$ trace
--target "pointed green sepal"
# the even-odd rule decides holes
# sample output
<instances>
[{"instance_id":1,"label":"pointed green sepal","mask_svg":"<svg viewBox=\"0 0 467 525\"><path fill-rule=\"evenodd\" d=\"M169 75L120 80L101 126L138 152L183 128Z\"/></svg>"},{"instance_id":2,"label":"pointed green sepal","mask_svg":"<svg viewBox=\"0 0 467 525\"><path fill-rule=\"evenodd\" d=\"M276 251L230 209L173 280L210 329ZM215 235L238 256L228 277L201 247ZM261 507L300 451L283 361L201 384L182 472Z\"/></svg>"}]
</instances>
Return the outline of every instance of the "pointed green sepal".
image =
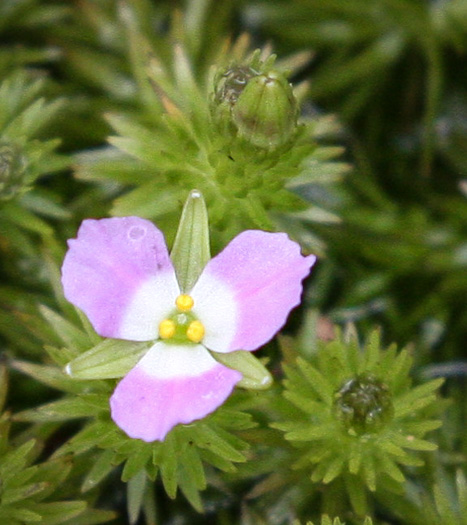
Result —
<instances>
[{"instance_id":1,"label":"pointed green sepal","mask_svg":"<svg viewBox=\"0 0 467 525\"><path fill-rule=\"evenodd\" d=\"M247 351L234 351L236 352L222 353L210 352L216 360L227 367L237 370L242 373L243 377L237 384L237 386L248 389L257 390L263 390L269 388L273 381L272 375L254 355Z\"/></svg>"},{"instance_id":2,"label":"pointed green sepal","mask_svg":"<svg viewBox=\"0 0 467 525\"><path fill-rule=\"evenodd\" d=\"M107 339L80 355L69 363L65 368L65 372L72 377L78 379L103 379L120 378L127 374L137 363L149 348L151 344L150 342L135 342Z\"/></svg>"},{"instance_id":3,"label":"pointed green sepal","mask_svg":"<svg viewBox=\"0 0 467 525\"><path fill-rule=\"evenodd\" d=\"M171 254L172 262L174 266L181 292L188 293L193 287L210 258L209 231L208 216L204 199L200 191L192 189L185 203Z\"/></svg>"}]
</instances>

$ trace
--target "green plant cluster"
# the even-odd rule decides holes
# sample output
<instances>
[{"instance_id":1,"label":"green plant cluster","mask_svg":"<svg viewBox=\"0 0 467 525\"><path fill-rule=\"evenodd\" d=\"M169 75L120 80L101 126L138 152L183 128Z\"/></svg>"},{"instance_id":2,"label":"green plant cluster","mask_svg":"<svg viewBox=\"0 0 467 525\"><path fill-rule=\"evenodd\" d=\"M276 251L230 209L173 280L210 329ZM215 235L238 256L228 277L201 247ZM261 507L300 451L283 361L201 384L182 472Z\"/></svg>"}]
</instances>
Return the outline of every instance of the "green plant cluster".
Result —
<instances>
[{"instance_id":1,"label":"green plant cluster","mask_svg":"<svg viewBox=\"0 0 467 525\"><path fill-rule=\"evenodd\" d=\"M2 0L0 12L0 522L13 525L35 523L71 525L205 523L224 525L455 525L467 523L466 455L467 215L467 7L463 0L430 1L414 0L270 0L187 0L174 2L150 0ZM59 272L67 246L83 219L131 215L151 219L165 234L181 282L194 282L205 263L243 229L283 231L319 260L306 284L302 305L293 312L282 333L254 356L243 352L214 356L222 363L241 370L245 378L224 405L204 419L174 428L163 442L148 443L127 437L110 419L109 398L119 380L148 349L148 344L98 337L84 315L64 299ZM207 209L182 207L194 188L203 194ZM210 237L195 230L209 218ZM202 239L185 252L184 238Z\"/></svg>"}]
</instances>

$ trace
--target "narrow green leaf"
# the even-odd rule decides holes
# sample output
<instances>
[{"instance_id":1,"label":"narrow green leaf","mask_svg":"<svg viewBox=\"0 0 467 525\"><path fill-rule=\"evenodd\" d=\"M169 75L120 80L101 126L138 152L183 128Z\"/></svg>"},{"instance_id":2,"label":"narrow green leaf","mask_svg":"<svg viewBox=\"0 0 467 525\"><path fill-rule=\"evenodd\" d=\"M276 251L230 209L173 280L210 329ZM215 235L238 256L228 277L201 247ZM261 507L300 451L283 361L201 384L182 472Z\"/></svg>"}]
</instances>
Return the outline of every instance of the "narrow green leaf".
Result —
<instances>
[{"instance_id":1,"label":"narrow green leaf","mask_svg":"<svg viewBox=\"0 0 467 525\"><path fill-rule=\"evenodd\" d=\"M130 525L134 525L137 521L141 512L147 483L147 477L145 469L143 468L134 476L128 481L127 488L127 507L128 517Z\"/></svg>"},{"instance_id":2,"label":"narrow green leaf","mask_svg":"<svg viewBox=\"0 0 467 525\"><path fill-rule=\"evenodd\" d=\"M367 511L368 506L366 494L366 490L362 482L358 476L350 476L348 475L344 477L345 485L350 501L352 507L356 513L356 514L361 516L365 514Z\"/></svg>"},{"instance_id":3,"label":"narrow green leaf","mask_svg":"<svg viewBox=\"0 0 467 525\"><path fill-rule=\"evenodd\" d=\"M108 399L103 396L93 394L90 394L79 397L72 397L63 399L37 407L33 409L22 411L14 415L14 420L21 421L49 422L52 421L66 421L75 418L80 418L93 416L105 411L108 409Z\"/></svg>"},{"instance_id":4,"label":"narrow green leaf","mask_svg":"<svg viewBox=\"0 0 467 525\"><path fill-rule=\"evenodd\" d=\"M40 513L36 512L23 508L11 508L11 516L15 519L19 520L21 524L25 523L34 522L42 522L42 516Z\"/></svg>"},{"instance_id":5,"label":"narrow green leaf","mask_svg":"<svg viewBox=\"0 0 467 525\"><path fill-rule=\"evenodd\" d=\"M437 450L438 446L425 440L415 438L414 436L406 436L396 435L391 439L398 445L403 448L413 450L428 451L432 451Z\"/></svg>"},{"instance_id":6,"label":"narrow green leaf","mask_svg":"<svg viewBox=\"0 0 467 525\"><path fill-rule=\"evenodd\" d=\"M51 525L55 525L63 523L80 514L86 509L87 505L85 501L60 501L62 502L40 503L34 504L34 508L43 518L44 524Z\"/></svg>"},{"instance_id":7,"label":"narrow green leaf","mask_svg":"<svg viewBox=\"0 0 467 525\"><path fill-rule=\"evenodd\" d=\"M182 197L181 190L169 187L161 187L160 182L156 179L140 185L134 189L115 200L111 212L112 216L122 216L135 215L149 219L153 219L165 214L178 210L179 202Z\"/></svg>"},{"instance_id":8,"label":"narrow green leaf","mask_svg":"<svg viewBox=\"0 0 467 525\"><path fill-rule=\"evenodd\" d=\"M33 378L42 383L62 391L73 393L78 393L82 392L83 387L82 383L73 381L67 376L59 368L51 366L39 365L22 361L15 360L11 362L13 368Z\"/></svg>"},{"instance_id":9,"label":"narrow green leaf","mask_svg":"<svg viewBox=\"0 0 467 525\"><path fill-rule=\"evenodd\" d=\"M209 233L208 215L203 196L198 190L192 190L189 195L185 203L171 254L171 258L174 266L180 287L183 292L189 292L193 287L210 258Z\"/></svg>"},{"instance_id":10,"label":"narrow green leaf","mask_svg":"<svg viewBox=\"0 0 467 525\"><path fill-rule=\"evenodd\" d=\"M386 455L382 454L378 459L381 470L383 471L395 481L401 484L405 482L405 477L401 470L398 467L395 462Z\"/></svg>"},{"instance_id":11,"label":"narrow green leaf","mask_svg":"<svg viewBox=\"0 0 467 525\"><path fill-rule=\"evenodd\" d=\"M42 492L50 484L47 482L41 482L39 483L33 483L25 485L15 489L4 489L2 495L2 505L6 505L22 500L32 497Z\"/></svg>"},{"instance_id":12,"label":"narrow green leaf","mask_svg":"<svg viewBox=\"0 0 467 525\"><path fill-rule=\"evenodd\" d=\"M232 473L237 471L236 467L231 461L224 459L226 458L221 457L209 449L200 449L200 455L205 462L224 472Z\"/></svg>"},{"instance_id":13,"label":"narrow green leaf","mask_svg":"<svg viewBox=\"0 0 467 525\"><path fill-rule=\"evenodd\" d=\"M68 364L65 369L66 373L72 377L78 379L103 379L120 378L127 374L137 363L149 348L152 343L144 342L136 342L110 339L106 339L98 344L94 347L80 355Z\"/></svg>"},{"instance_id":14,"label":"narrow green leaf","mask_svg":"<svg viewBox=\"0 0 467 525\"><path fill-rule=\"evenodd\" d=\"M176 498L177 488L177 473L178 455L175 447L174 436L173 434L169 434L163 444L160 456L160 469L162 481L167 494L172 499Z\"/></svg>"},{"instance_id":15,"label":"narrow green leaf","mask_svg":"<svg viewBox=\"0 0 467 525\"><path fill-rule=\"evenodd\" d=\"M49 308L42 304L39 308L42 315L49 323L65 346L82 350L86 349L89 345L89 341L87 335L67 320Z\"/></svg>"},{"instance_id":16,"label":"narrow green leaf","mask_svg":"<svg viewBox=\"0 0 467 525\"><path fill-rule=\"evenodd\" d=\"M137 476L140 471L145 470L145 466L148 462L153 452L152 448L141 443L137 443L140 445L132 455L131 454L125 464L121 477L122 481L127 482L134 477Z\"/></svg>"},{"instance_id":17,"label":"narrow green leaf","mask_svg":"<svg viewBox=\"0 0 467 525\"><path fill-rule=\"evenodd\" d=\"M19 470L23 469L27 463L29 458L29 453L32 451L36 444L36 440L31 439L19 447L12 450L3 457L0 466L0 473L3 484L5 483L11 478L15 476Z\"/></svg>"},{"instance_id":18,"label":"narrow green leaf","mask_svg":"<svg viewBox=\"0 0 467 525\"><path fill-rule=\"evenodd\" d=\"M115 428L113 424L105 421L95 421L88 425L76 434L59 449L55 454L58 455L63 455L71 452L78 454L86 451L95 446L109 435L115 434Z\"/></svg>"},{"instance_id":19,"label":"narrow green leaf","mask_svg":"<svg viewBox=\"0 0 467 525\"><path fill-rule=\"evenodd\" d=\"M324 437L331 435L334 429L334 423L326 423L319 425L307 425L301 430L289 432L285 436L286 440L297 441L309 441L320 440Z\"/></svg>"},{"instance_id":20,"label":"narrow green leaf","mask_svg":"<svg viewBox=\"0 0 467 525\"><path fill-rule=\"evenodd\" d=\"M198 452L193 446L188 445L184 451L181 459L181 463L188 476L192 481L198 490L205 490L207 484L204 470L203 465Z\"/></svg>"},{"instance_id":21,"label":"narrow green leaf","mask_svg":"<svg viewBox=\"0 0 467 525\"><path fill-rule=\"evenodd\" d=\"M50 236L53 232L52 228L45 222L32 213L28 211L14 202L8 202L2 206L2 213L14 224L29 231L45 236Z\"/></svg>"},{"instance_id":22,"label":"narrow green leaf","mask_svg":"<svg viewBox=\"0 0 467 525\"><path fill-rule=\"evenodd\" d=\"M447 487L443 487L438 483L436 483L433 488L433 494L437 510L440 516L442 516L443 523L451 525L457 524L462 522L466 517L462 515L462 520L458 520L461 516L457 516L453 509L452 500L450 499Z\"/></svg>"},{"instance_id":23,"label":"narrow green leaf","mask_svg":"<svg viewBox=\"0 0 467 525\"><path fill-rule=\"evenodd\" d=\"M352 444L352 447L350 451L349 459L348 464L350 474L356 474L359 472L362 461L362 448L358 442Z\"/></svg>"},{"instance_id":24,"label":"narrow green leaf","mask_svg":"<svg viewBox=\"0 0 467 525\"><path fill-rule=\"evenodd\" d=\"M211 451L225 459L238 462L245 462L246 460L245 456L228 443L213 429L205 423L200 423L193 428L193 432L196 437L196 444L201 448L205 448Z\"/></svg>"},{"instance_id":25,"label":"narrow green leaf","mask_svg":"<svg viewBox=\"0 0 467 525\"><path fill-rule=\"evenodd\" d=\"M314 391L320 396L323 401L329 405L331 405L333 401L333 387L321 373L316 369L309 364L304 360L304 359L300 358L297 361L298 366L309 382Z\"/></svg>"},{"instance_id":26,"label":"narrow green leaf","mask_svg":"<svg viewBox=\"0 0 467 525\"><path fill-rule=\"evenodd\" d=\"M94 462L91 468L83 482L81 489L82 493L92 489L96 486L115 468L114 461L116 454L111 448L102 452Z\"/></svg>"},{"instance_id":27,"label":"narrow green leaf","mask_svg":"<svg viewBox=\"0 0 467 525\"><path fill-rule=\"evenodd\" d=\"M181 470L179 482L180 489L195 510L199 512L203 512L203 507L199 492L195 484L191 479L189 475L186 475L186 472L184 472L184 465L181 465Z\"/></svg>"},{"instance_id":28,"label":"narrow green leaf","mask_svg":"<svg viewBox=\"0 0 467 525\"><path fill-rule=\"evenodd\" d=\"M344 456L339 456L332 461L329 465L323 478L323 483L327 484L334 480L338 476L342 473L344 461Z\"/></svg>"},{"instance_id":29,"label":"narrow green leaf","mask_svg":"<svg viewBox=\"0 0 467 525\"><path fill-rule=\"evenodd\" d=\"M437 390L444 382L444 378L439 378L418 386L412 389L402 396L397 399L394 404L395 412L395 417L401 417L407 414L409 414L432 403L437 397L432 393Z\"/></svg>"}]
</instances>

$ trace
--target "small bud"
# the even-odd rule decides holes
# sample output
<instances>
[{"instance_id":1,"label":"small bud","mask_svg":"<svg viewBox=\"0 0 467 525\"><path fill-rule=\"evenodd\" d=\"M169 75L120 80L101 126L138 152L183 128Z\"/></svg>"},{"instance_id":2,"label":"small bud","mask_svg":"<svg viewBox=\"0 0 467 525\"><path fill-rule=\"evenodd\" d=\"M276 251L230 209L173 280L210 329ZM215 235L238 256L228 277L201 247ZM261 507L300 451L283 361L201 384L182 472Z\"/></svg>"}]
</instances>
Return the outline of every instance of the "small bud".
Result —
<instances>
[{"instance_id":1,"label":"small bud","mask_svg":"<svg viewBox=\"0 0 467 525\"><path fill-rule=\"evenodd\" d=\"M377 432L382 428L392 419L394 412L391 393L386 385L375 377L371 375L363 375L348 381L341 387L335 395L334 406L334 411L337 416L343 423L350 433L358 435Z\"/></svg>"},{"instance_id":2,"label":"small bud","mask_svg":"<svg viewBox=\"0 0 467 525\"><path fill-rule=\"evenodd\" d=\"M232 117L240 135L256 146L264 148L274 148L282 145L290 139L295 131L297 123L297 103L290 85L284 75L276 71L271 71L267 74L259 75L250 79L238 99L232 110Z\"/></svg>"},{"instance_id":3,"label":"small bud","mask_svg":"<svg viewBox=\"0 0 467 525\"><path fill-rule=\"evenodd\" d=\"M267 149L272 149L282 145L291 139L297 127L298 105L291 86L284 74L267 66L263 72L260 64L256 67L243 65L230 68L218 78L215 89L214 101L215 105L214 110L218 121L225 130L234 128L234 133L238 135L255 146Z\"/></svg>"},{"instance_id":4,"label":"small bud","mask_svg":"<svg viewBox=\"0 0 467 525\"><path fill-rule=\"evenodd\" d=\"M24 179L24 175L26 164L26 160L18 146L4 142L0 142L0 200L7 200L13 197L20 192L23 187Z\"/></svg>"}]
</instances>

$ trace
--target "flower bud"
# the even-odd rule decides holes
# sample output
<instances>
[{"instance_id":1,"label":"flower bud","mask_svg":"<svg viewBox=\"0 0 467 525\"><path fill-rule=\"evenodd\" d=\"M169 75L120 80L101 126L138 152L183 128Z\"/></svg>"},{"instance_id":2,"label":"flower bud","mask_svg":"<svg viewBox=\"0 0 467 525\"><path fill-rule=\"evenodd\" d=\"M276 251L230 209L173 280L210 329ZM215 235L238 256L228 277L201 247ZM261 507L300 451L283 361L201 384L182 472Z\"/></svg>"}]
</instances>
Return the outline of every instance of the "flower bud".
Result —
<instances>
[{"instance_id":1,"label":"flower bud","mask_svg":"<svg viewBox=\"0 0 467 525\"><path fill-rule=\"evenodd\" d=\"M377 432L382 428L392 419L394 412L391 393L385 384L372 375L362 375L346 382L338 391L335 395L334 404L334 412L351 434L358 434L358 435Z\"/></svg>"},{"instance_id":2,"label":"flower bud","mask_svg":"<svg viewBox=\"0 0 467 525\"><path fill-rule=\"evenodd\" d=\"M13 197L20 192L23 186L26 163L25 157L23 156L19 147L5 142L0 142L0 200L7 200Z\"/></svg>"},{"instance_id":3,"label":"flower bud","mask_svg":"<svg viewBox=\"0 0 467 525\"><path fill-rule=\"evenodd\" d=\"M291 86L284 74L276 70L271 69L267 72L260 72L249 66L239 66L230 69L223 74L216 87L215 99L217 115L223 119L230 118L239 136L257 147L268 149L272 149L282 145L291 139L297 127L298 105Z\"/></svg>"}]
</instances>

